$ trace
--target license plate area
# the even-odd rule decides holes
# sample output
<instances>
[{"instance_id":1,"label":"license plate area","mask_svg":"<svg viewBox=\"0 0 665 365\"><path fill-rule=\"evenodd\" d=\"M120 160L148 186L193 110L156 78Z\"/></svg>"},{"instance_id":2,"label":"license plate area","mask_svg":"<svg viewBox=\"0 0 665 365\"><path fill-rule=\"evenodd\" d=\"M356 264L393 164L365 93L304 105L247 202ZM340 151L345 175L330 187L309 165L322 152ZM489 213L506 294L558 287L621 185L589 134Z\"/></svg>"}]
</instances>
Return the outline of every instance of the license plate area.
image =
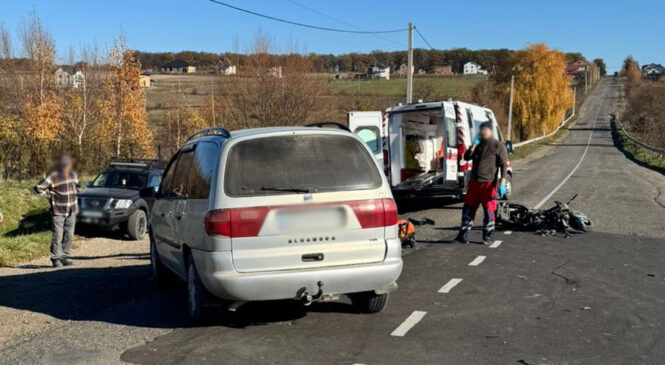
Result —
<instances>
[{"instance_id":1,"label":"license plate area","mask_svg":"<svg viewBox=\"0 0 665 365\"><path fill-rule=\"evenodd\" d=\"M278 231L283 234L303 233L312 232L320 232L333 230L343 228L346 224L346 211L344 207L339 206L335 207L329 207L290 209L281 209L275 213L274 217Z\"/></svg>"},{"instance_id":2,"label":"license plate area","mask_svg":"<svg viewBox=\"0 0 665 365\"><path fill-rule=\"evenodd\" d=\"M104 214L102 211L94 211L88 210L84 210L79 214L83 217L92 218L102 218Z\"/></svg>"}]
</instances>

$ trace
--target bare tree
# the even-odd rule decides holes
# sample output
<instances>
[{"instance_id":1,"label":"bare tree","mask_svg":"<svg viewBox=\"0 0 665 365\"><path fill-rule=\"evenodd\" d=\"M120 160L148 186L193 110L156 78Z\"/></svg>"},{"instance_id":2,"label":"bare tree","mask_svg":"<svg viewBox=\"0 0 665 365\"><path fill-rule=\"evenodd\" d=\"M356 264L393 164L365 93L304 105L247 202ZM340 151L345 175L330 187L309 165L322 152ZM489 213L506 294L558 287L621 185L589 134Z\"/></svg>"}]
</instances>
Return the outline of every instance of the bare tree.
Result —
<instances>
[{"instance_id":1,"label":"bare tree","mask_svg":"<svg viewBox=\"0 0 665 365\"><path fill-rule=\"evenodd\" d=\"M32 73L36 80L35 84L41 100L53 80L52 74L55 67L55 55L56 51L54 42L50 35L46 30L41 20L33 10L21 27L20 38L23 48L23 56L29 60Z\"/></svg>"},{"instance_id":2,"label":"bare tree","mask_svg":"<svg viewBox=\"0 0 665 365\"><path fill-rule=\"evenodd\" d=\"M0 58L8 60L8 59L12 58L13 53L12 50L12 41L11 36L8 30L4 26L4 24L0 24Z\"/></svg>"}]
</instances>

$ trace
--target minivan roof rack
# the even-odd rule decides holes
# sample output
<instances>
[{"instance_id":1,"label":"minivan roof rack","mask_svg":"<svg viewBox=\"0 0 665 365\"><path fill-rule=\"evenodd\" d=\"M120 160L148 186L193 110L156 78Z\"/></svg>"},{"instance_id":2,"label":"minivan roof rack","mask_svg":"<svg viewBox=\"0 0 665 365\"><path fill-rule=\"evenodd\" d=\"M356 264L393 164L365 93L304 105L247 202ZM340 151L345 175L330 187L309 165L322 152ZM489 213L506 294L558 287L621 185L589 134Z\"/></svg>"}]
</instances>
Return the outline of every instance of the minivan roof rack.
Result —
<instances>
[{"instance_id":1,"label":"minivan roof rack","mask_svg":"<svg viewBox=\"0 0 665 365\"><path fill-rule=\"evenodd\" d=\"M119 159L110 161L110 168L127 168L142 169L146 169L157 168L155 169L166 168L168 161L152 159Z\"/></svg>"},{"instance_id":2,"label":"minivan roof rack","mask_svg":"<svg viewBox=\"0 0 665 365\"><path fill-rule=\"evenodd\" d=\"M339 129L344 130L350 132L350 129L345 125L337 122L331 121L319 121L317 122L316 122L305 125L305 127L317 127L322 128L330 126L336 127Z\"/></svg>"},{"instance_id":3,"label":"minivan roof rack","mask_svg":"<svg viewBox=\"0 0 665 365\"><path fill-rule=\"evenodd\" d=\"M230 132L226 129L222 127L211 127L196 132L190 136L187 140L187 141L191 140L195 138L213 135L219 135L225 138L230 138L231 136Z\"/></svg>"}]
</instances>

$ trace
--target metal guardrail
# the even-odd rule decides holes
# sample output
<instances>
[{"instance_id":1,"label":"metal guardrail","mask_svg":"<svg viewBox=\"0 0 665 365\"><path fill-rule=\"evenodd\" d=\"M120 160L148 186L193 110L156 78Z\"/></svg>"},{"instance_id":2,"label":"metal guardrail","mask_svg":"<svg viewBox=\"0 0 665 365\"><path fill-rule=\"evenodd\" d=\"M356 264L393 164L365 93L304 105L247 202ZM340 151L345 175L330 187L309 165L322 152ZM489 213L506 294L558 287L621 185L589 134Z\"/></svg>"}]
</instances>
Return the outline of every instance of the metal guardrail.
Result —
<instances>
[{"instance_id":1,"label":"metal guardrail","mask_svg":"<svg viewBox=\"0 0 665 365\"><path fill-rule=\"evenodd\" d=\"M650 152L664 156L665 156L665 149L657 148L644 143L631 136L629 132L625 129L620 121L613 115L611 120L614 122L617 129L622 131L628 139L642 148Z\"/></svg>"},{"instance_id":2,"label":"metal guardrail","mask_svg":"<svg viewBox=\"0 0 665 365\"><path fill-rule=\"evenodd\" d=\"M567 118L562 121L562 122L555 130L548 134L525 141L513 144L513 148L516 148L530 144L546 138L550 137L556 133L572 119L575 115L575 111L573 111L573 113Z\"/></svg>"}]
</instances>

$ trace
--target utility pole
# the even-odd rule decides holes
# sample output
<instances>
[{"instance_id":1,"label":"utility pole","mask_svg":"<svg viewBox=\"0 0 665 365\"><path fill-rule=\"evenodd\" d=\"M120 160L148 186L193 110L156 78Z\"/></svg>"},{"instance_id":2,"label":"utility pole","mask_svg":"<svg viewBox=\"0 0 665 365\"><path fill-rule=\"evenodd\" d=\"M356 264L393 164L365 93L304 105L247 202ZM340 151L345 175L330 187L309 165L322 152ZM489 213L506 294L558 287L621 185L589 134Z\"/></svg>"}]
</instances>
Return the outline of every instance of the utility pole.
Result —
<instances>
[{"instance_id":1,"label":"utility pole","mask_svg":"<svg viewBox=\"0 0 665 365\"><path fill-rule=\"evenodd\" d=\"M409 22L408 27L408 51L407 74L407 93L406 102L407 104L412 103L413 91L413 24Z\"/></svg>"},{"instance_id":2,"label":"utility pole","mask_svg":"<svg viewBox=\"0 0 665 365\"><path fill-rule=\"evenodd\" d=\"M510 91L509 104L508 118L507 127L507 140L510 141L512 140L512 111L513 107L514 87L514 82L515 76L511 75Z\"/></svg>"},{"instance_id":3,"label":"utility pole","mask_svg":"<svg viewBox=\"0 0 665 365\"><path fill-rule=\"evenodd\" d=\"M213 86L211 88L211 108L212 120L213 126L216 126L215 114L214 95L214 83Z\"/></svg>"},{"instance_id":4,"label":"utility pole","mask_svg":"<svg viewBox=\"0 0 665 365\"><path fill-rule=\"evenodd\" d=\"M573 90L573 100L572 113L573 117L575 115L576 103L576 88L574 85Z\"/></svg>"}]
</instances>

